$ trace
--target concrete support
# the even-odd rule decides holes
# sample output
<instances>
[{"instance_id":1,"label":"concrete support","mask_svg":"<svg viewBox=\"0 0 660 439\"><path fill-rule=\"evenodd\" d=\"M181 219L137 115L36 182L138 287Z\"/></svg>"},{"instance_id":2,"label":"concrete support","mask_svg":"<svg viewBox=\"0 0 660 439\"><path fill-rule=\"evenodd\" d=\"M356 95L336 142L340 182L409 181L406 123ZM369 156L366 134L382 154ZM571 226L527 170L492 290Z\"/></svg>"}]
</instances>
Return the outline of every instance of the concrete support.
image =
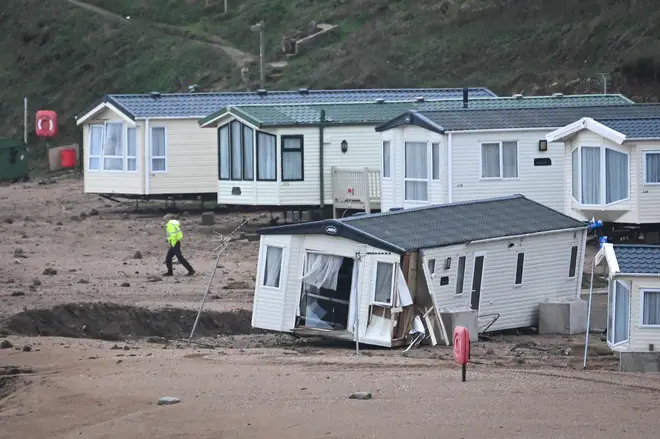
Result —
<instances>
[{"instance_id":1,"label":"concrete support","mask_svg":"<svg viewBox=\"0 0 660 439\"><path fill-rule=\"evenodd\" d=\"M555 334L566 335L586 333L587 310L588 306L587 302L582 300L574 300L572 301L566 301L546 302L540 303L539 312L539 326L538 328L539 334Z\"/></svg>"}]
</instances>

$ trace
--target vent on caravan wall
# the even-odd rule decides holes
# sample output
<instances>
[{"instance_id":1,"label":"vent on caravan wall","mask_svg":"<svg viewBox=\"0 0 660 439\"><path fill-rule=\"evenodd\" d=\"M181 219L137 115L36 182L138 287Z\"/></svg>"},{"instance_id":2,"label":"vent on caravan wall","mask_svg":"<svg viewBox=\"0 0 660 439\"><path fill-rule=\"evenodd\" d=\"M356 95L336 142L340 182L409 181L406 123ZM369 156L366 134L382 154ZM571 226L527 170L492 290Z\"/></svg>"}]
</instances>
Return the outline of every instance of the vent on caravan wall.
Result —
<instances>
[{"instance_id":1,"label":"vent on caravan wall","mask_svg":"<svg viewBox=\"0 0 660 439\"><path fill-rule=\"evenodd\" d=\"M513 94L513 96L512 97L516 99L523 99L523 95L521 94Z\"/></svg>"},{"instance_id":2,"label":"vent on caravan wall","mask_svg":"<svg viewBox=\"0 0 660 439\"><path fill-rule=\"evenodd\" d=\"M309 89L307 88L301 88L297 91L301 94L307 94L309 93Z\"/></svg>"},{"instance_id":3,"label":"vent on caravan wall","mask_svg":"<svg viewBox=\"0 0 660 439\"><path fill-rule=\"evenodd\" d=\"M257 92L258 95L261 96L265 96L267 94L267 90L265 89L258 89Z\"/></svg>"},{"instance_id":4,"label":"vent on caravan wall","mask_svg":"<svg viewBox=\"0 0 660 439\"><path fill-rule=\"evenodd\" d=\"M469 89L466 87L464 88L463 89L463 108L468 108Z\"/></svg>"},{"instance_id":5,"label":"vent on caravan wall","mask_svg":"<svg viewBox=\"0 0 660 439\"><path fill-rule=\"evenodd\" d=\"M161 93L159 92L151 92L150 95L152 98L156 99L161 97Z\"/></svg>"},{"instance_id":6,"label":"vent on caravan wall","mask_svg":"<svg viewBox=\"0 0 660 439\"><path fill-rule=\"evenodd\" d=\"M386 102L385 101L383 98L379 98L374 101L378 104L382 104Z\"/></svg>"},{"instance_id":7,"label":"vent on caravan wall","mask_svg":"<svg viewBox=\"0 0 660 439\"><path fill-rule=\"evenodd\" d=\"M403 207L394 207L389 209L390 212L403 210Z\"/></svg>"}]
</instances>

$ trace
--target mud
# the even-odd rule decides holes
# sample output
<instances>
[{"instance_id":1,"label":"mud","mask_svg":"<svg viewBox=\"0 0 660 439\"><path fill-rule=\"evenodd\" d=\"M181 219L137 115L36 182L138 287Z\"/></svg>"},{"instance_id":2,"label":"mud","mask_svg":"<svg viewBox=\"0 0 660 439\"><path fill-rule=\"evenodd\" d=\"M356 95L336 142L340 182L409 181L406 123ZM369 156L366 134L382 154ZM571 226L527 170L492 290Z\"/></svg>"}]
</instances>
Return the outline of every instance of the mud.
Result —
<instances>
[{"instance_id":1,"label":"mud","mask_svg":"<svg viewBox=\"0 0 660 439\"><path fill-rule=\"evenodd\" d=\"M146 308L107 303L71 303L59 305L48 309L36 309L26 310L15 315L6 320L2 327L13 334L31 336L54 336L76 338L89 338L118 341L137 338L156 337L167 339L177 339L188 338L196 317L197 311L177 308L151 310ZM195 333L197 337L226 335L253 334L262 332L251 328L251 312L246 310L239 310L226 312L202 311Z\"/></svg>"}]
</instances>

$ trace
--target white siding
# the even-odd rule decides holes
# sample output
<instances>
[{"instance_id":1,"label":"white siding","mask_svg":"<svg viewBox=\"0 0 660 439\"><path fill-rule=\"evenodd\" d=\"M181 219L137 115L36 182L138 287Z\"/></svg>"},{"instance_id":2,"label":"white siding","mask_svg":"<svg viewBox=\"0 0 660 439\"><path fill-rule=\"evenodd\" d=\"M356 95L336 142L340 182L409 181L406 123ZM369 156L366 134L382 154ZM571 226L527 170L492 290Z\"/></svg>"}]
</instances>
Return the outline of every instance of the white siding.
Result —
<instances>
[{"instance_id":1,"label":"white siding","mask_svg":"<svg viewBox=\"0 0 660 439\"><path fill-rule=\"evenodd\" d=\"M643 180L641 162L636 145L626 144L618 145L588 130L583 130L565 143L564 154L565 161L564 176L565 181L564 188L564 212L569 215L579 220L589 220L593 218L607 222L635 223L639 221L638 213L640 184ZM572 150L580 146L602 146L629 154L629 189L630 199L597 210L589 209L582 209L574 200L572 192L573 177L572 172Z\"/></svg>"},{"instance_id":2,"label":"white siding","mask_svg":"<svg viewBox=\"0 0 660 439\"><path fill-rule=\"evenodd\" d=\"M287 235L281 236L267 236L265 235L261 237L253 303L252 326L257 328L273 330L288 330L292 328L285 321L285 295L294 293L287 288L290 274L286 267L290 267L289 260L291 252L291 236ZM264 272L265 268L266 250L267 245L278 246L284 248L282 258L282 270L280 278L280 287L278 288L263 286Z\"/></svg>"},{"instance_id":3,"label":"white siding","mask_svg":"<svg viewBox=\"0 0 660 439\"><path fill-rule=\"evenodd\" d=\"M499 313L500 317L489 329L489 331L532 326L538 324L538 315L539 303L549 299L576 298L579 293L580 272L583 265L584 251L583 240L585 231L546 234L434 249L423 251L426 259L436 259L436 269L432 287L435 304L439 308L455 309L468 308L470 305L474 256L476 252L485 252L484 268L482 280L479 316ZM455 295L459 256L466 256L463 294ZM522 285L514 285L517 256L520 251L525 253ZM578 252L576 277L568 278L572 245L578 245ZM444 262L447 257L452 257L450 270L444 270ZM481 328L492 319L483 316L480 320ZM441 280L445 276L449 277L448 284L440 286Z\"/></svg>"},{"instance_id":4,"label":"white siding","mask_svg":"<svg viewBox=\"0 0 660 439\"><path fill-rule=\"evenodd\" d=\"M83 155L82 157L84 169L84 193L91 193L116 194L142 194L144 189L144 176L143 172L144 166L144 129L143 124L137 123L137 171L89 171L90 135L89 125L102 124L109 121L125 121L118 114L110 110L106 110L101 113L93 120L86 122L83 126Z\"/></svg>"},{"instance_id":5,"label":"white siding","mask_svg":"<svg viewBox=\"0 0 660 439\"><path fill-rule=\"evenodd\" d=\"M645 352L649 352L649 344L653 344L656 351L660 348L660 328L641 327L641 290L648 289L660 289L660 279L656 278L649 278L637 277L631 278L615 278L621 280L631 285L629 335L629 342L620 344L614 347L613 350L618 351Z\"/></svg>"},{"instance_id":6,"label":"white siding","mask_svg":"<svg viewBox=\"0 0 660 439\"><path fill-rule=\"evenodd\" d=\"M452 166L453 174L452 201L456 202L520 194L556 210L562 211L564 203L564 143L549 143L547 152L538 151L538 144L550 130L545 131L526 131L471 133L453 133L452 138ZM517 179L481 179L481 143L517 141L518 147L518 166L519 170ZM551 158L551 166L534 166L534 158Z\"/></svg>"},{"instance_id":7,"label":"white siding","mask_svg":"<svg viewBox=\"0 0 660 439\"><path fill-rule=\"evenodd\" d=\"M214 193L217 189L218 174L217 167L217 131L213 129L200 128L197 120L159 120L153 119L149 121L150 127L165 127L167 131L167 172L150 173L149 194L177 194ZM149 155L151 151L149 147Z\"/></svg>"},{"instance_id":8,"label":"white siding","mask_svg":"<svg viewBox=\"0 0 660 439\"><path fill-rule=\"evenodd\" d=\"M630 193L635 197L633 200L638 209L638 220L640 224L653 223L660 223L660 184L650 185L645 183L645 159L644 152L660 152L660 142L652 142L638 142L633 151L634 159L631 156L631 163L635 163L638 170L636 180L638 184L638 190ZM636 175L631 172L631 176Z\"/></svg>"},{"instance_id":9,"label":"white siding","mask_svg":"<svg viewBox=\"0 0 660 439\"><path fill-rule=\"evenodd\" d=\"M437 204L446 202L447 184L447 153L443 136L420 127L411 125L397 128L382 133L381 141L386 140L391 140L392 180L384 182L381 194L381 211L387 211L392 208L401 207L407 208L420 206L427 203L405 201L405 142L425 142L430 145L432 143L440 143L440 156L441 168L439 181L432 181L429 174L429 204ZM431 156L429 156L429 167L431 160Z\"/></svg>"}]
</instances>

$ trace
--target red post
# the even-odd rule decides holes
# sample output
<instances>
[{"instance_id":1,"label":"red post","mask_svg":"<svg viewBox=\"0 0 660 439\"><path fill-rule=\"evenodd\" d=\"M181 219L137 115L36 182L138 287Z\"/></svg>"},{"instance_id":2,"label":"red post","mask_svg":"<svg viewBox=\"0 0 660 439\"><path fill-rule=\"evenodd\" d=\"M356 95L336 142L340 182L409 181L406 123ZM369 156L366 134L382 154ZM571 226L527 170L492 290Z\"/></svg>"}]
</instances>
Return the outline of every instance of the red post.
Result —
<instances>
[{"instance_id":1,"label":"red post","mask_svg":"<svg viewBox=\"0 0 660 439\"><path fill-rule=\"evenodd\" d=\"M470 338L468 329L458 325L454 330L453 338L454 356L456 363L461 364L462 374L462 382L466 381L467 366L470 356Z\"/></svg>"}]
</instances>

